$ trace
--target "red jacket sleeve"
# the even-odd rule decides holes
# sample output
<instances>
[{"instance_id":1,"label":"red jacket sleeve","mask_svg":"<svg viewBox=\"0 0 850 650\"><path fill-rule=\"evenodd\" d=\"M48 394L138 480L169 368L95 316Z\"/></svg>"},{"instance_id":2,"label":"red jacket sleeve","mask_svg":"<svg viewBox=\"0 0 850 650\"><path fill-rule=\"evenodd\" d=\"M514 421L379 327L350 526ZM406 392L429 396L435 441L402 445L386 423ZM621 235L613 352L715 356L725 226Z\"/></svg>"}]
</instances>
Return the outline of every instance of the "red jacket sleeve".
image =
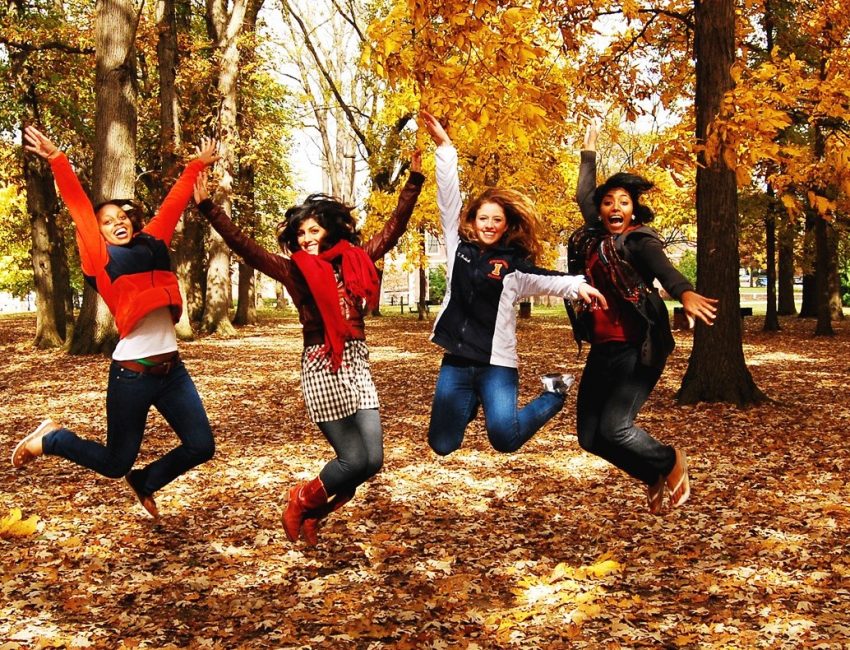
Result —
<instances>
[{"instance_id":1,"label":"red jacket sleeve","mask_svg":"<svg viewBox=\"0 0 850 650\"><path fill-rule=\"evenodd\" d=\"M169 246L177 224L187 205L193 193L193 187L198 174L205 168L205 162L194 158L186 167L183 172L167 195L155 217L144 227L143 231L165 242Z\"/></svg>"},{"instance_id":2,"label":"red jacket sleeve","mask_svg":"<svg viewBox=\"0 0 850 650\"><path fill-rule=\"evenodd\" d=\"M61 196L67 206L76 228L76 238L80 254L81 266L84 273L89 276L97 275L97 269L101 269L108 263L108 256L105 241L101 235L98 223L91 202L83 189L70 163L63 153L51 160L50 164Z\"/></svg>"}]
</instances>

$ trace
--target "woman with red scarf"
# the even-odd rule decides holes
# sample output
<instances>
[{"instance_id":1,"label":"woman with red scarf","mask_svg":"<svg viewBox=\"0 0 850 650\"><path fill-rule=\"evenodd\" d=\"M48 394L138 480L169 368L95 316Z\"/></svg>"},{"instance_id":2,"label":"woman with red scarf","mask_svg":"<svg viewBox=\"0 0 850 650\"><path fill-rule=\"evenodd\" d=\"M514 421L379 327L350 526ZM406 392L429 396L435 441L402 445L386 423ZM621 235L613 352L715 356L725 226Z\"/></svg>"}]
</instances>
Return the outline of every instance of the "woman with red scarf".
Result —
<instances>
[{"instance_id":1,"label":"woman with red scarf","mask_svg":"<svg viewBox=\"0 0 850 650\"><path fill-rule=\"evenodd\" d=\"M267 251L238 229L223 211L209 199L203 176L195 185L195 199L200 210L228 244L248 264L284 284L298 311L303 330L302 391L310 419L315 422L335 451L336 458L328 462L315 479L292 487L282 521L288 538L295 542L301 533L310 545L316 545L318 522L352 498L357 487L376 474L383 465L383 438L377 393L371 376L364 330L364 313L379 303L379 281L374 262L394 247L406 228L423 183L420 152L413 153L410 177L401 192L397 207L381 231L361 246L351 207L331 197L319 194L310 195L303 204L289 209L278 228L278 241L287 258Z\"/></svg>"}]
</instances>

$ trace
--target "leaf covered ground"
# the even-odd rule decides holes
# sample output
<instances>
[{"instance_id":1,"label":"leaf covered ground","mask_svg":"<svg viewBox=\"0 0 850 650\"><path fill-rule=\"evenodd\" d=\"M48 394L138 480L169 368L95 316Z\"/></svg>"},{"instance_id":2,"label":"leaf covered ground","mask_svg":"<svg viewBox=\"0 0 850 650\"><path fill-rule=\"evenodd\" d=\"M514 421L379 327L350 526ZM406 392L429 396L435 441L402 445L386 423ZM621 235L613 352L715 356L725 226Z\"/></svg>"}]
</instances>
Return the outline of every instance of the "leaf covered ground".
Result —
<instances>
[{"instance_id":1,"label":"leaf covered ground","mask_svg":"<svg viewBox=\"0 0 850 650\"><path fill-rule=\"evenodd\" d=\"M44 458L17 472L6 460L16 440L49 414L87 437L103 437L107 359L31 349L32 317L0 319L0 387L4 396L0 424L0 519L19 507L23 518L39 517L35 533L0 537L0 649L47 647L100 648L635 648L850 648L850 506L847 384L850 377L850 323L838 323L836 338L812 338L813 322L788 318L779 334L760 333L761 318L746 319L745 354L756 382L774 401L745 410L722 404L675 407L674 396L687 362L692 335L677 332L678 349L638 421L657 437L689 451L693 495L686 507L658 518L647 514L643 490L635 481L578 448L573 402L517 454L501 455L489 448L480 417L469 427L463 449L444 459L426 446L429 408L441 353L427 340L430 323L390 315L368 321L373 373L382 399L386 468L321 529L319 547L288 543L279 521L286 489L295 481L316 476L331 449L306 417L299 386L300 332L296 317L268 317L231 339L206 338L180 347L212 420L218 446L214 460L182 477L156 495L163 519L151 522L122 482L104 479L58 458ZM536 317L520 323L521 402L537 393L539 374L559 369L581 374L565 317ZM168 450L176 439L158 414L151 416L139 464Z\"/></svg>"}]
</instances>

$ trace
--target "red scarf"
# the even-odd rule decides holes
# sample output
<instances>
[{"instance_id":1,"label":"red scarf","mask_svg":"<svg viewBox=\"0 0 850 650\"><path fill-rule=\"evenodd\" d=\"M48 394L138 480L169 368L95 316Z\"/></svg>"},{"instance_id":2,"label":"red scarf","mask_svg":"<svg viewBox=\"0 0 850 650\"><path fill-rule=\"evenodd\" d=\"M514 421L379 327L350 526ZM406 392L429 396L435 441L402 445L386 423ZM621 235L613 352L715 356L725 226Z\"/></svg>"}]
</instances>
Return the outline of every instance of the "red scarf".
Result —
<instances>
[{"instance_id":1,"label":"red scarf","mask_svg":"<svg viewBox=\"0 0 850 650\"><path fill-rule=\"evenodd\" d=\"M350 334L349 324L343 316L332 262L341 258L341 269L342 281L346 291L364 302L369 309L375 309L379 299L379 283L377 271L373 262L361 247L353 245L346 240L341 240L331 248L317 255L311 255L302 250L293 253L291 259L302 273L315 300L323 322L325 335L325 344L322 349L322 353L330 357L332 371L336 372L341 367L344 344Z\"/></svg>"}]
</instances>

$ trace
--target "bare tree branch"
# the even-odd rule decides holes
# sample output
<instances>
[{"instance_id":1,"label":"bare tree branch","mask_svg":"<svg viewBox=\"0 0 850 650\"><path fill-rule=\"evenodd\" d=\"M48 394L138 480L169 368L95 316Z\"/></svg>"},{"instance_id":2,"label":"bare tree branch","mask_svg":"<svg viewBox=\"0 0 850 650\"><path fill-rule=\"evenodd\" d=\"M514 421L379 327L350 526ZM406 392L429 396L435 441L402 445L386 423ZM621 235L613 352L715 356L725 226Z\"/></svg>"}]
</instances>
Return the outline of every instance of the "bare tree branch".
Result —
<instances>
[{"instance_id":1,"label":"bare tree branch","mask_svg":"<svg viewBox=\"0 0 850 650\"><path fill-rule=\"evenodd\" d=\"M368 144L366 137L357 124L355 115L342 96L334 81L321 60L311 40L306 26L298 14L292 9L288 0L282 0L282 5L298 24L304 38L305 45L310 52L322 76L325 80L348 120L350 126L352 130L368 155L371 155L371 149Z\"/></svg>"},{"instance_id":2,"label":"bare tree branch","mask_svg":"<svg viewBox=\"0 0 850 650\"><path fill-rule=\"evenodd\" d=\"M0 44L19 50L28 54L39 51L56 50L71 54L83 54L87 55L96 53L94 48L80 48L58 41L47 41L36 45L28 42L20 42L4 37L0 37Z\"/></svg>"}]
</instances>

